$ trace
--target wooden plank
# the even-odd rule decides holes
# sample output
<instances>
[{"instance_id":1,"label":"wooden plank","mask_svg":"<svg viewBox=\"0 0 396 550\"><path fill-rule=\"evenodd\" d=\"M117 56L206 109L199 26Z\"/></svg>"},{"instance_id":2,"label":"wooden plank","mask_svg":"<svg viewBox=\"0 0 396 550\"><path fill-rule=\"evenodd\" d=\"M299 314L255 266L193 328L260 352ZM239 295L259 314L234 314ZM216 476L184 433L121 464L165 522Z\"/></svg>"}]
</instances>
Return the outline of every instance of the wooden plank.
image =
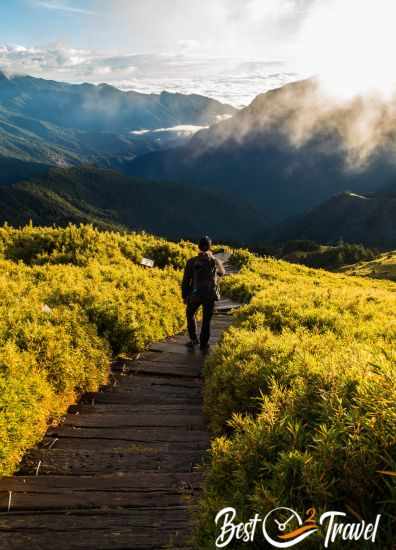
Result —
<instances>
[{"instance_id":1,"label":"wooden plank","mask_svg":"<svg viewBox=\"0 0 396 550\"><path fill-rule=\"evenodd\" d=\"M202 408L199 403L190 406L189 402L179 404L178 402L177 402L168 404L144 403L137 405L133 404L101 404L96 403L93 405L81 403L70 407L68 412L71 414L123 414L157 414L161 413L168 414L189 414L198 415L202 413Z\"/></svg>"},{"instance_id":2,"label":"wooden plank","mask_svg":"<svg viewBox=\"0 0 396 550\"><path fill-rule=\"evenodd\" d=\"M173 388L185 388L200 389L202 386L202 381L199 377L188 379L176 378L172 377L166 378L154 375L150 376L144 376L140 377L132 374L129 376L121 378L118 385L121 390L125 390L126 387L131 386L140 388L144 386L159 386Z\"/></svg>"},{"instance_id":3,"label":"wooden plank","mask_svg":"<svg viewBox=\"0 0 396 550\"><path fill-rule=\"evenodd\" d=\"M147 351L140 355L137 360L141 360L161 363L159 362L171 363L175 365L186 365L198 367L202 366L204 359L201 354L191 354L185 357L182 356L164 352L153 352ZM184 336L186 342L187 340L187 336Z\"/></svg>"},{"instance_id":4,"label":"wooden plank","mask_svg":"<svg viewBox=\"0 0 396 550\"><path fill-rule=\"evenodd\" d=\"M144 528L161 528L177 529L187 524L190 514L195 509L195 505L183 506L156 507L152 510L145 508L125 508L90 510L70 510L65 513L56 511L35 513L34 511L24 512L16 512L11 509L10 513L0 511L0 532L30 529L31 530L45 530L52 531L90 529L114 529L132 526L137 529ZM68 479L68 475L61 478Z\"/></svg>"},{"instance_id":5,"label":"wooden plank","mask_svg":"<svg viewBox=\"0 0 396 550\"><path fill-rule=\"evenodd\" d=\"M47 431L47 439L52 440L55 438L63 438L96 439L100 438L104 440L120 440L145 443L158 442L168 443L175 442L183 442L187 443L194 442L208 441L209 437L206 430L182 430L179 428L170 428L166 427L156 428L152 428L148 427L144 428L112 428L104 430L103 428L92 428L65 426L64 425L58 428Z\"/></svg>"},{"instance_id":6,"label":"wooden plank","mask_svg":"<svg viewBox=\"0 0 396 550\"><path fill-rule=\"evenodd\" d=\"M140 403L138 399L139 395L144 395L149 398L152 396L177 398L185 396L192 397L202 397L202 379L181 380L169 379L167 380L160 377L150 376L135 377L131 376L126 378L112 386L107 388L102 392L93 395L94 399L106 393L118 393L129 392L134 394L131 398L135 404L135 397L137 398L136 403Z\"/></svg>"},{"instance_id":7,"label":"wooden plank","mask_svg":"<svg viewBox=\"0 0 396 550\"><path fill-rule=\"evenodd\" d=\"M158 343L155 343L151 345L149 349L152 351L162 352L163 351L169 353L177 353L186 356L190 355L191 356L197 355L198 350L190 349L185 345L175 343L167 342L162 342Z\"/></svg>"},{"instance_id":8,"label":"wooden plank","mask_svg":"<svg viewBox=\"0 0 396 550\"><path fill-rule=\"evenodd\" d=\"M175 365L171 363L159 362L155 362L140 360L128 365L129 372L141 375L148 373L154 375L173 377L192 378L196 378L200 376L202 367L191 366L182 364L180 365Z\"/></svg>"},{"instance_id":9,"label":"wooden plank","mask_svg":"<svg viewBox=\"0 0 396 550\"><path fill-rule=\"evenodd\" d=\"M95 450L59 450L55 448L50 450L40 449L34 449L25 457L20 470L21 475L31 475L35 473L40 462L39 475L92 475L119 472L148 471L147 470L179 473L184 472L190 472L194 470L194 466L200 463L202 459L202 451L179 451L163 454L151 451L139 452L134 448L112 452L103 451L99 453Z\"/></svg>"},{"instance_id":10,"label":"wooden plank","mask_svg":"<svg viewBox=\"0 0 396 550\"><path fill-rule=\"evenodd\" d=\"M88 490L68 489L57 489L29 492L13 492L11 504L13 511L41 511L77 509L90 509L128 507L164 507L185 505L189 496L193 494L193 488L187 485L177 486L162 488L150 487L143 490L124 489L110 490L93 489ZM0 507L1 511L7 511L9 503L9 494L5 492L0 492Z\"/></svg>"},{"instance_id":11,"label":"wooden plank","mask_svg":"<svg viewBox=\"0 0 396 550\"><path fill-rule=\"evenodd\" d=\"M209 448L209 441L196 440L186 441L172 441L168 442L160 441L148 441L144 442L132 440L105 438L101 432L100 437L65 437L53 438L45 438L40 447L43 449L48 448L52 444L53 448L65 450L89 450L121 452L126 451L140 453L146 452L157 453L164 453L182 451L204 451Z\"/></svg>"},{"instance_id":12,"label":"wooden plank","mask_svg":"<svg viewBox=\"0 0 396 550\"><path fill-rule=\"evenodd\" d=\"M1 534L0 550L55 550L102 550L123 550L127 549L140 550L188 550L192 548L185 546L190 533L183 530L178 531L152 529L148 528L143 532L138 532L132 527L119 528L115 531L111 530L104 530L99 527L98 529L89 529L70 532L65 530L32 532L28 530Z\"/></svg>"},{"instance_id":13,"label":"wooden plank","mask_svg":"<svg viewBox=\"0 0 396 550\"><path fill-rule=\"evenodd\" d=\"M202 485L202 474L195 472L181 473L139 472L138 474L132 473L117 473L113 475L91 476L17 476L0 478L0 497L5 498L1 493L9 491L27 493L45 492L52 493L61 490L71 490L80 492L93 490L102 491L149 491L153 488L159 490L172 489L176 492L180 492L186 489L199 489Z\"/></svg>"},{"instance_id":14,"label":"wooden plank","mask_svg":"<svg viewBox=\"0 0 396 550\"><path fill-rule=\"evenodd\" d=\"M156 387L149 391L140 391L135 387L134 389L126 388L126 391L110 391L96 394L94 398L90 398L90 403L109 404L123 404L127 405L132 403L136 405L145 404L162 404L199 405L202 401L201 394L201 390L190 389L184 393L184 391L173 392L169 391L165 392L159 391ZM181 388L183 391L185 388Z\"/></svg>"},{"instance_id":15,"label":"wooden plank","mask_svg":"<svg viewBox=\"0 0 396 550\"><path fill-rule=\"evenodd\" d=\"M205 424L202 415L192 415L138 414L130 415L114 414L100 415L96 414L86 415L69 415L65 416L64 425L68 426L95 427L100 429L113 428L142 427L164 427L168 428L181 427L187 427L190 429L204 428Z\"/></svg>"}]
</instances>

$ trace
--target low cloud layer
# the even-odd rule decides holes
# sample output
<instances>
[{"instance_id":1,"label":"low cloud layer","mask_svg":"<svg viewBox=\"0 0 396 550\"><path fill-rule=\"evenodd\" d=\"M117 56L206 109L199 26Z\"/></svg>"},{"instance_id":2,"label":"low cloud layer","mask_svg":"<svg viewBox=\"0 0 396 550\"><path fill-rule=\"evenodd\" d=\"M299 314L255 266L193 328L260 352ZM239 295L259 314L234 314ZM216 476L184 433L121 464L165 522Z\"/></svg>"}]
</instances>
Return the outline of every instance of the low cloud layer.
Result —
<instances>
[{"instance_id":1,"label":"low cloud layer","mask_svg":"<svg viewBox=\"0 0 396 550\"><path fill-rule=\"evenodd\" d=\"M207 58L185 54L124 54L112 55L90 50L69 48L59 45L43 48L28 48L21 46L6 46L0 46L0 68L12 74L19 73L70 82L109 83L124 90L135 90L146 93L159 93L164 90L183 93L197 93L239 106L249 104L257 94L281 86L286 83L298 79L299 75L289 70L282 62L269 62L228 58ZM189 45L184 43L183 48L188 49Z\"/></svg>"}]
</instances>

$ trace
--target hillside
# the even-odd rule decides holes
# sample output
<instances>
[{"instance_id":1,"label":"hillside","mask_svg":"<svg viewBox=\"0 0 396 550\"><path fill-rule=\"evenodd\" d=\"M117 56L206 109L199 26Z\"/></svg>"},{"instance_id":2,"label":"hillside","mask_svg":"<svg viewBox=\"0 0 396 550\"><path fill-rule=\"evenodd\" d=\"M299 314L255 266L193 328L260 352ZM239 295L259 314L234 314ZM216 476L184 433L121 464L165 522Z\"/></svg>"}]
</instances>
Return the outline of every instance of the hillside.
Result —
<instances>
[{"instance_id":1,"label":"hillside","mask_svg":"<svg viewBox=\"0 0 396 550\"><path fill-rule=\"evenodd\" d=\"M0 344L1 374L0 473L8 475L14 471L25 451L41 441L51 419L51 438L33 452L29 472L38 472L37 457L43 457L42 476L32 475L25 481L35 490L27 495L22 475L12 497L12 510L7 519L17 516L13 533L21 530L20 509L27 516L31 503L44 514L39 518L45 529L32 529L36 541L52 525L51 533L65 532L89 508L91 514L115 511L123 523L130 512L133 529L137 523L136 512L143 503L146 509L164 495L164 488L152 474L149 497L146 486L138 485L138 499L126 498L128 472L137 472L131 465L159 470L159 457L168 456L170 444L178 443L171 462L191 474L191 451L206 449L209 441L200 439L202 409L190 417L167 405L159 421L160 410L154 405L154 418L141 412L146 396L159 395L158 387L169 384L176 399L188 397L187 406L196 408L202 377L204 382L204 407L212 438L205 462L205 485L197 490L200 500L196 517L195 548L211 550L217 534L214 518L223 507L235 507L243 519L265 514L282 502L303 514L314 502L318 515L329 510L345 511L349 521L369 520L382 513L379 548L390 548L394 539L394 474L396 470L395 407L395 283L377 281L311 269L268 258L258 258L246 250L232 250L231 263L239 270L222 281L222 295L247 304L229 319L217 320L216 337L227 329L208 357L201 377L196 376L197 357L185 348L183 336L152 347L150 363L155 375L133 357L156 341L177 333L184 328L185 309L180 294L181 269L197 250L190 242L173 243L148 235L98 231L89 226L56 228L0 228ZM58 430L54 425L83 392L89 392L82 406L85 425L73 410ZM94 446L105 429L100 477L88 486L92 465L98 466ZM118 356L119 373L96 402L91 395L108 380L110 360ZM45 480L57 461L62 463L62 474L50 491ZM303 548L316 549L323 543L323 529L309 539ZM62 502L74 513L66 525L63 507L59 512L62 523L52 524ZM109 472L124 473L116 490L109 486ZM151 427L161 448L149 448L145 436ZM106 523L99 536L119 534L119 520L116 528ZM164 504L174 506L179 498L172 473L172 497ZM157 266L148 270L139 265L143 256L152 258ZM177 437L188 418L188 442ZM145 376L145 388L136 390L136 373ZM159 430L172 418L172 436ZM189 484L182 497L190 503L193 489ZM107 402L117 403L118 413L108 413ZM114 432L115 421L124 423L121 435ZM131 434L131 422L139 422L140 430ZM107 491L97 508L98 490ZM260 538L250 546L255 550L263 547ZM164 369L172 373L172 385L164 377ZM335 541L334 550L345 548L344 541ZM168 356L162 362L157 359L160 350ZM5 491L3 499L6 507L10 495ZM141 400L132 405L132 393Z\"/></svg>"},{"instance_id":2,"label":"hillside","mask_svg":"<svg viewBox=\"0 0 396 550\"><path fill-rule=\"evenodd\" d=\"M64 226L70 223L90 223L103 228L120 228L146 231L176 239L186 237L195 239L207 233L218 239L241 242L249 241L251 236L260 229L260 219L252 208L236 203L213 192L170 183L156 183L130 178L109 170L102 170L92 167L81 167L66 169L50 169L46 175L6 186L0 186L0 223L6 222L15 226L22 226L32 220L35 225L59 225ZM229 222L232 211L232 223Z\"/></svg>"},{"instance_id":3,"label":"hillside","mask_svg":"<svg viewBox=\"0 0 396 550\"><path fill-rule=\"evenodd\" d=\"M377 279L396 281L396 252L392 251L381 255L370 261L360 262L350 266L340 269L341 272L351 275L362 277L367 277Z\"/></svg>"},{"instance_id":4,"label":"hillside","mask_svg":"<svg viewBox=\"0 0 396 550\"><path fill-rule=\"evenodd\" d=\"M0 403L1 409L0 436L0 475L8 474L14 470L25 450L43 438L49 420L58 419L83 392L95 391L108 379L110 358L122 353L133 353L145 348L148 343L178 332L184 325L184 306L179 296L180 278L179 268L194 254L194 247L187 243L174 244L146 235L127 235L97 231L89 226L70 226L64 229L27 227L19 230L8 227L0 229L0 299L1 320L0 343ZM153 258L157 265L168 269L156 267L148 271L139 265L143 256Z\"/></svg>"},{"instance_id":5,"label":"hillside","mask_svg":"<svg viewBox=\"0 0 396 550\"><path fill-rule=\"evenodd\" d=\"M91 162L108 165L121 159L130 159L141 153L158 149L161 145L158 135L141 135L130 133L135 130L156 129L187 125L205 126L217 122L221 116L234 114L234 108L211 99L197 95L186 95L164 92L158 95L133 92L124 92L105 84L97 86L89 84L75 85L24 76L8 77L0 71L0 156L20 158L19 159L58 165Z\"/></svg>"},{"instance_id":6,"label":"hillside","mask_svg":"<svg viewBox=\"0 0 396 550\"><path fill-rule=\"evenodd\" d=\"M235 315L233 326L227 331L207 362L205 370L205 410L214 436L206 473L206 485L200 508L200 521L196 532L197 548L211 550L219 530L212 519L225 507L235 507L239 518L265 517L275 506L286 506L303 513L314 504L318 516L328 510L344 511L351 523L383 514L376 547L390 549L394 540L394 523L396 455L395 419L396 415L395 358L395 286L392 282L376 281L310 269L267 258L262 260L244 251L236 251L234 259L242 271L225 281L223 288L232 298L248 304ZM323 547L325 529L321 528L303 544L302 548L316 550ZM330 545L337 550L346 549L345 541L339 539ZM256 550L264 548L260 537L248 547ZM233 548L243 548L245 544L234 543Z\"/></svg>"},{"instance_id":7,"label":"hillside","mask_svg":"<svg viewBox=\"0 0 396 550\"><path fill-rule=\"evenodd\" d=\"M350 243L362 243L367 246L376 247L382 249L396 248L396 193L385 192L373 193L360 193L344 192L333 197L296 220L284 224L276 228L272 233L273 237L280 240L297 239L308 239L324 243L334 243L341 239Z\"/></svg>"},{"instance_id":8,"label":"hillside","mask_svg":"<svg viewBox=\"0 0 396 550\"><path fill-rule=\"evenodd\" d=\"M22 180L30 179L36 177L46 176L51 167L48 165L35 162L24 161L14 158L4 157L0 156L0 185L16 183Z\"/></svg>"},{"instance_id":9,"label":"hillside","mask_svg":"<svg viewBox=\"0 0 396 550\"><path fill-rule=\"evenodd\" d=\"M200 186L205 185L251 202L260 210L267 225L279 223L291 216L300 215L338 193L348 190L362 193L376 191L394 179L396 167L392 160L394 154L384 147L381 153L374 154L369 163L362 163L359 168L349 169L345 163L349 153L340 134L341 130L347 132L349 127L339 130L334 121L350 120L355 123L364 107L359 105L351 105L349 110L340 107L334 112L326 113L326 105L321 104L315 81L301 81L258 96L248 107L240 111L232 118L196 134L186 146L176 149L151 153L140 157L131 162L129 168L131 174L156 179L182 181ZM319 108L324 108L325 114L319 112L317 126L309 126ZM360 149L352 152L358 156Z\"/></svg>"}]
</instances>

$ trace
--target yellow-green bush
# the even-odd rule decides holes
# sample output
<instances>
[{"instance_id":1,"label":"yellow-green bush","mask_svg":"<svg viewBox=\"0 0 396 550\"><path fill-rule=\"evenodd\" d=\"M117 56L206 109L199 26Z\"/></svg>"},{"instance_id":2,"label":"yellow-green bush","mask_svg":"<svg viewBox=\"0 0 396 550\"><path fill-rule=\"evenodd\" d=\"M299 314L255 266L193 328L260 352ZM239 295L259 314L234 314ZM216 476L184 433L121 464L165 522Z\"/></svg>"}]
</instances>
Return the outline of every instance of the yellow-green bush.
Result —
<instances>
[{"instance_id":1,"label":"yellow-green bush","mask_svg":"<svg viewBox=\"0 0 396 550\"><path fill-rule=\"evenodd\" d=\"M28 265L53 264L71 264L81 266L85 265L95 259L99 261L118 263L126 259L139 264L143 256L153 259L158 267L170 266L176 268L181 268L186 260L195 254L195 248L191 243L183 242L175 244L154 236L144 233L125 233L100 231L89 225L74 226L70 225L65 228L46 227L42 228L36 228L30 225L20 229L16 229L7 225L0 228L0 256L15 261L21 260Z\"/></svg>"},{"instance_id":2,"label":"yellow-green bush","mask_svg":"<svg viewBox=\"0 0 396 550\"><path fill-rule=\"evenodd\" d=\"M212 447L205 492L201 505L201 523L197 540L199 548L212 548L215 535L214 516L223 507L232 506L238 509L240 520L252 517L257 512L263 515L278 506L289 506L302 512L313 505L320 511L339 509L372 520L378 512L383 514L379 546L385 549L392 539L396 490L394 479L385 476L378 471L396 471L396 311L396 284L388 282L376 282L318 271L278 261L245 255L245 265L239 274L225 281L225 288L235 298L251 302L237 313L235 322L207 362L205 370L205 407L215 438ZM321 542L310 540L300 547L317 548ZM257 548L262 547L262 540L257 539ZM236 544L232 548L246 547Z\"/></svg>"},{"instance_id":3,"label":"yellow-green bush","mask_svg":"<svg viewBox=\"0 0 396 550\"><path fill-rule=\"evenodd\" d=\"M100 232L89 226L58 228L34 228L29 226L19 230L7 227L0 230L0 311L0 474L12 472L26 449L35 444L43 436L49 419L59 417L81 392L96 390L106 380L111 356L120 353L131 353L143 349L151 341L161 339L178 331L184 326L184 309L179 290L181 274L175 267L181 267L194 252L194 247L188 243L174 244L143 234L127 234ZM138 264L143 256L153 257L163 268L145 269Z\"/></svg>"}]
</instances>

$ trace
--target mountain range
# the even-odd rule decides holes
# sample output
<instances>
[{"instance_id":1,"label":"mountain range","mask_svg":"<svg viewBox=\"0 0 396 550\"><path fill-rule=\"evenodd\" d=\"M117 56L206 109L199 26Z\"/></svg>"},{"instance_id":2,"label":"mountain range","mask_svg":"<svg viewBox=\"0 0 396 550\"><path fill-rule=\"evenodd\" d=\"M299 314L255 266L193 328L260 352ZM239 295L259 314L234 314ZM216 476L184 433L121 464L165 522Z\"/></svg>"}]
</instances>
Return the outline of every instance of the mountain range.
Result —
<instances>
[{"instance_id":1,"label":"mountain range","mask_svg":"<svg viewBox=\"0 0 396 550\"><path fill-rule=\"evenodd\" d=\"M258 96L249 106L238 112L231 118L195 134L187 144L182 147L150 153L136 158L128 166L127 170L132 175L162 180L181 181L200 187L206 186L240 200L253 204L261 214L263 226L272 226L303 213L336 195L347 190L359 193L374 192L395 179L396 173L395 155L388 150L378 149L369 160L358 166L348 166L346 145L333 122L331 114L314 133L304 129L304 124L308 124L318 103L316 84L312 79L294 83ZM335 112L333 117L359 117L351 108L351 112ZM306 135L300 136L305 131Z\"/></svg>"},{"instance_id":2,"label":"mountain range","mask_svg":"<svg viewBox=\"0 0 396 550\"><path fill-rule=\"evenodd\" d=\"M64 226L70 223L91 223L104 229L141 230L174 239L187 238L196 239L205 234L210 234L223 241L250 242L260 228L260 220L254 209L233 202L209 190L193 190L187 186L173 183L151 182L125 176L114 171L101 169L91 166L69 168L48 168L47 172L25 181L0 186L0 223L8 222L20 227L32 221L36 225L51 225ZM233 223L229 223L231 211Z\"/></svg>"},{"instance_id":3,"label":"mountain range","mask_svg":"<svg viewBox=\"0 0 396 550\"><path fill-rule=\"evenodd\" d=\"M260 95L248 107L239 110L202 96L164 93L150 95L121 91L109 85L72 85L24 76L8 77L0 71L0 220L19 225L31 220L39 224L87 221L103 227L111 226L151 231L171 238L194 237L206 231L224 240L247 244L294 239L310 239L324 243L333 243L340 239L382 248L396 247L396 199L395 124L389 119L386 142L355 164L351 160L350 140L359 145L352 152L357 156L370 145L368 131L351 133L352 124L364 120L364 104L358 100L346 107L330 108L318 94L315 80L300 81ZM205 127L189 138L190 125Z\"/></svg>"},{"instance_id":4,"label":"mountain range","mask_svg":"<svg viewBox=\"0 0 396 550\"><path fill-rule=\"evenodd\" d=\"M157 149L163 145L159 135L132 133L136 131L175 127L182 125L207 126L235 113L235 108L199 95L187 95L164 92L160 94L143 94L131 91L126 93L106 84L98 85L86 84L74 85L26 76L8 76L0 71L0 156L8 157L54 165L77 165L83 163L92 163L107 167L121 164L123 159L131 159L140 154Z\"/></svg>"}]
</instances>

